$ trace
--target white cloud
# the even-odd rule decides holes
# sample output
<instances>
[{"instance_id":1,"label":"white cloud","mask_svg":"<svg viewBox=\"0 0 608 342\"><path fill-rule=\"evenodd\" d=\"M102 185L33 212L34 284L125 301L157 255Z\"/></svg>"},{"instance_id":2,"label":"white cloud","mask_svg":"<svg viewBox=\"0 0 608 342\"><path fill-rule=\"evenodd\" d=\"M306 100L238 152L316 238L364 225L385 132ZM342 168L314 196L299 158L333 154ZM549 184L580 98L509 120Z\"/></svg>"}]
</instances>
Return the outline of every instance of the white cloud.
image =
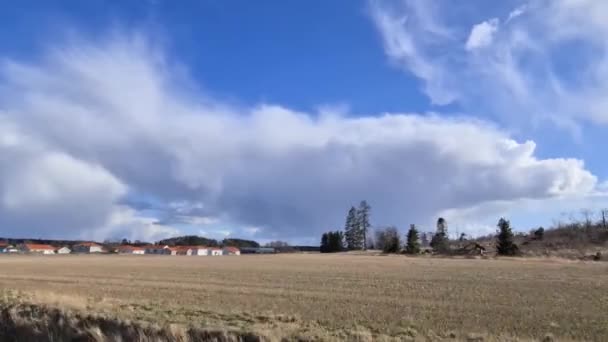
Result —
<instances>
[{"instance_id":1,"label":"white cloud","mask_svg":"<svg viewBox=\"0 0 608 342\"><path fill-rule=\"evenodd\" d=\"M506 133L486 123L472 119L398 113L352 117L326 109L322 116L298 112L275 104L261 104L252 108L237 108L213 100L194 90L187 75L174 72L178 66L140 37L113 37L105 42L58 45L42 63L9 62L2 70L0 94L5 124L25 137L34 137L43 150L43 156L34 156L10 146L13 155L1 154L4 163L20 165L15 175L0 171L0 194L11 194L1 203L0 212L25 212L42 202L45 210L29 216L43 223L55 205L63 209L53 213L54 227L38 224L27 233L51 235L50 230L74 216L83 218L66 226L65 233L77 231L101 238L119 235L153 237L176 234L175 230L120 203L124 194L154 198L159 209L172 214L167 220L202 224L202 229L230 235L253 234L255 238L307 239L324 230L341 227L347 207L364 198L372 203L374 223L406 225L411 222L422 222L444 209L465 208L493 201L515 201L527 198L541 199L592 192L597 180L578 159L540 159L535 156L535 142L516 142ZM34 179L28 195L15 194L7 180L19 176L24 186ZM3 145L14 146L22 138L13 134L1 134ZM25 221L13 221L13 235L26 228ZM58 154L63 164L46 159ZM61 171L67 180L54 173Z\"/></svg>"},{"instance_id":2,"label":"white cloud","mask_svg":"<svg viewBox=\"0 0 608 342\"><path fill-rule=\"evenodd\" d=\"M467 50L473 50L485 47L492 44L493 38L498 29L499 24L499 20L495 18L488 20L475 25L472 29L465 45Z\"/></svg>"},{"instance_id":3,"label":"white cloud","mask_svg":"<svg viewBox=\"0 0 608 342\"><path fill-rule=\"evenodd\" d=\"M513 20L522 15L527 11L527 6L525 5L521 5L510 12L505 22L508 23L512 20Z\"/></svg>"},{"instance_id":4,"label":"white cloud","mask_svg":"<svg viewBox=\"0 0 608 342\"><path fill-rule=\"evenodd\" d=\"M439 42L450 38L452 33L434 19L437 17L436 8L425 1L403 1L404 8L399 7L395 9L385 8L386 2L370 1L370 8L372 17L378 29L382 34L386 53L399 64L403 66L417 77L425 81L425 92L435 104L441 105L448 104L456 100L458 94L452 89L453 85L443 74L443 61L433 60L426 54L425 49Z\"/></svg>"},{"instance_id":5,"label":"white cloud","mask_svg":"<svg viewBox=\"0 0 608 342\"><path fill-rule=\"evenodd\" d=\"M180 232L178 229L158 223L156 219L152 217L146 217L141 215L131 208L124 206L118 205L113 208L111 216L105 225L91 230L84 230L80 232L81 239L95 239L100 241L109 237L116 238L126 238L130 240L155 241L170 237L178 236Z\"/></svg>"},{"instance_id":6,"label":"white cloud","mask_svg":"<svg viewBox=\"0 0 608 342\"><path fill-rule=\"evenodd\" d=\"M531 1L504 14L504 23L498 31L499 18L484 19L469 31L464 20L458 22L450 21L448 3L430 0L415 4L433 9L435 15L432 23L410 19L418 13L411 9L412 0L406 0L404 6L387 7L384 3L370 1L373 20L382 36L386 53L390 60L412 73L424 82L425 92L436 105L457 102L474 115L490 116L503 124L526 131L547 123L581 136L581 126L587 122L603 124L608 123L608 104L604 95L608 90L608 42L603 38L608 31L608 3L604 1L579 0ZM425 33L438 26L451 34L447 36ZM476 53L466 53L472 49Z\"/></svg>"}]
</instances>

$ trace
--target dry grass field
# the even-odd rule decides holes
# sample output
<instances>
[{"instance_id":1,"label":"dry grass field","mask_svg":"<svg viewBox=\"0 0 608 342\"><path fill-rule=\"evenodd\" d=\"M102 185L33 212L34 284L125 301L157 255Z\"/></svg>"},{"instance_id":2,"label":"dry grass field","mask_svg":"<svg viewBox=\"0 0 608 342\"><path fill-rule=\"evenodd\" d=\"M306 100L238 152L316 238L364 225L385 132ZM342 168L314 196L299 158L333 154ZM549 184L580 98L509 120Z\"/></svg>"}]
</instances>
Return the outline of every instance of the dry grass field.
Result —
<instances>
[{"instance_id":1,"label":"dry grass field","mask_svg":"<svg viewBox=\"0 0 608 342\"><path fill-rule=\"evenodd\" d=\"M218 257L114 256L0 256L0 286L5 302L20 301L44 303L50 306L114 316L121 319L152 322L164 326L184 325L252 332L271 340L307 338L314 340L536 340L565 340L608 341L608 263L599 263L545 259L445 259L426 257L294 254L260 256Z\"/></svg>"}]
</instances>

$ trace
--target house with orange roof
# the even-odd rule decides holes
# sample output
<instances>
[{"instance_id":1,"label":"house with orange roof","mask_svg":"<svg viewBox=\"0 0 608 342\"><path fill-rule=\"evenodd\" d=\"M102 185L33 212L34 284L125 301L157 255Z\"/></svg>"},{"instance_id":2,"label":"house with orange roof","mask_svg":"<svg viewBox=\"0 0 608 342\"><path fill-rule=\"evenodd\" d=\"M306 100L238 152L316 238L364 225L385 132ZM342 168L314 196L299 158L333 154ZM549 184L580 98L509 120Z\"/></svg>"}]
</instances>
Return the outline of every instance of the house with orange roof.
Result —
<instances>
[{"instance_id":1,"label":"house with orange roof","mask_svg":"<svg viewBox=\"0 0 608 342\"><path fill-rule=\"evenodd\" d=\"M201 256L205 256L209 255L209 248L204 246L177 246L177 255Z\"/></svg>"},{"instance_id":2,"label":"house with orange roof","mask_svg":"<svg viewBox=\"0 0 608 342\"><path fill-rule=\"evenodd\" d=\"M73 252L76 253L85 253L89 254L94 253L100 253L104 252L102 246L94 242L82 242L84 243L80 243L73 246Z\"/></svg>"},{"instance_id":3,"label":"house with orange roof","mask_svg":"<svg viewBox=\"0 0 608 342\"><path fill-rule=\"evenodd\" d=\"M35 244L27 243L19 246L19 250L25 253L49 254L55 254L55 247L52 246L47 244Z\"/></svg>"}]
</instances>

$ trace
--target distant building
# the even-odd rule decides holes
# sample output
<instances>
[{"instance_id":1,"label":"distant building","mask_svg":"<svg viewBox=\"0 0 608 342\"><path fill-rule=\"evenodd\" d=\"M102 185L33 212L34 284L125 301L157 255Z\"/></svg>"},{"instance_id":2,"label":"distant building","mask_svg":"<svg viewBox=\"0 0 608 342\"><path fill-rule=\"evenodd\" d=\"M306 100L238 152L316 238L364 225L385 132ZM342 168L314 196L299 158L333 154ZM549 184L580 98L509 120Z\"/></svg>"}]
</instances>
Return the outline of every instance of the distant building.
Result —
<instances>
[{"instance_id":1,"label":"distant building","mask_svg":"<svg viewBox=\"0 0 608 342\"><path fill-rule=\"evenodd\" d=\"M171 246L165 246L163 255L164 254L167 255L179 255L179 251L180 249L179 247Z\"/></svg>"},{"instance_id":2,"label":"distant building","mask_svg":"<svg viewBox=\"0 0 608 342\"><path fill-rule=\"evenodd\" d=\"M240 255L240 251L238 248L234 247L225 247L222 249L223 255Z\"/></svg>"},{"instance_id":3,"label":"distant building","mask_svg":"<svg viewBox=\"0 0 608 342\"><path fill-rule=\"evenodd\" d=\"M209 255L214 256L220 256L224 253L222 253L222 249L218 248L217 248L211 247L213 248L209 248Z\"/></svg>"},{"instance_id":4,"label":"distant building","mask_svg":"<svg viewBox=\"0 0 608 342\"><path fill-rule=\"evenodd\" d=\"M166 253L166 251L165 249L169 247L165 245L147 245L149 246L145 246L145 253L148 254L157 254L161 255Z\"/></svg>"},{"instance_id":5,"label":"distant building","mask_svg":"<svg viewBox=\"0 0 608 342\"><path fill-rule=\"evenodd\" d=\"M83 242L85 243L80 243L73 246L73 249L74 253L102 253L103 251L102 246L94 242Z\"/></svg>"},{"instance_id":6,"label":"distant building","mask_svg":"<svg viewBox=\"0 0 608 342\"><path fill-rule=\"evenodd\" d=\"M20 251L12 245L9 244L4 242L0 242L0 253L17 253Z\"/></svg>"},{"instance_id":7,"label":"distant building","mask_svg":"<svg viewBox=\"0 0 608 342\"><path fill-rule=\"evenodd\" d=\"M139 247L127 245L124 245L119 247L117 251L118 251L119 254L129 254L142 255L146 253L146 249L142 247Z\"/></svg>"},{"instance_id":8,"label":"distant building","mask_svg":"<svg viewBox=\"0 0 608 342\"><path fill-rule=\"evenodd\" d=\"M71 249L67 247L63 246L65 247L60 248L56 250L56 254L69 254L71 253Z\"/></svg>"},{"instance_id":9,"label":"distant building","mask_svg":"<svg viewBox=\"0 0 608 342\"><path fill-rule=\"evenodd\" d=\"M23 244L19 246L19 250L25 253L50 254L55 254L55 247L51 246L52 245L40 244Z\"/></svg>"}]
</instances>

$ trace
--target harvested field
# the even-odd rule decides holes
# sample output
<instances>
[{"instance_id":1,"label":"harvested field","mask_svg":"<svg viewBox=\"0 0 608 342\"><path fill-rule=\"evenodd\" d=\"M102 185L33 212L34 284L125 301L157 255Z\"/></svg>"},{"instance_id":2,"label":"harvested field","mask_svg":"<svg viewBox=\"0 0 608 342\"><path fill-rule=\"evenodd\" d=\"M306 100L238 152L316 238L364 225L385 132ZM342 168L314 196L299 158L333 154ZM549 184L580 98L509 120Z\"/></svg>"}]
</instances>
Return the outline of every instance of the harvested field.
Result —
<instances>
[{"instance_id":1,"label":"harvested field","mask_svg":"<svg viewBox=\"0 0 608 342\"><path fill-rule=\"evenodd\" d=\"M24 302L43 303L55 307L137 321L152 322L161 326L173 324L193 326L217 330L253 332L270 340L300 337L330 340L413 339L417 340L466 339L501 340L541 340L549 335L558 340L608 341L608 263L578 262L553 259L445 259L425 257L295 254L285 255L218 257L120 256L116 255L52 256L0 256L0 286L6 303Z\"/></svg>"}]
</instances>

